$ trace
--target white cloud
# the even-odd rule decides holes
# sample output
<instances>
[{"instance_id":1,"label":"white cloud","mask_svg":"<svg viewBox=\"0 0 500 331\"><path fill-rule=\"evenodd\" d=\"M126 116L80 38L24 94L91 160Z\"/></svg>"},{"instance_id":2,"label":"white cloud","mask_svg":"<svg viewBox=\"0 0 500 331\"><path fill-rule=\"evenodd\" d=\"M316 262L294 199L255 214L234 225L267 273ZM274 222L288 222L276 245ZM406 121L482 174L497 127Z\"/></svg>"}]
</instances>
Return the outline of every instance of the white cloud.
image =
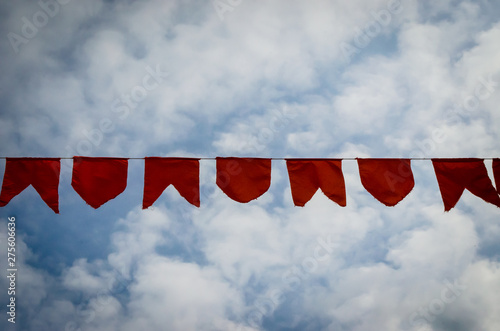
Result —
<instances>
[{"instance_id":1,"label":"white cloud","mask_svg":"<svg viewBox=\"0 0 500 331\"><path fill-rule=\"evenodd\" d=\"M210 2L71 2L16 55L8 46L0 46L2 75L0 82L0 133L2 154L51 155L83 154L78 149L86 143L91 155L124 156L167 155L294 157L405 157L417 152L427 156L496 156L499 132L498 87L492 88L476 109L450 121L447 117L452 106L474 96L482 78L498 80L499 24L490 20L483 2L460 1L423 4L416 1L403 1L403 10L347 64L339 46L341 42L352 42L358 30L374 19L373 12L386 9L389 1L317 1L319 2L282 1L260 4L245 0L221 21ZM500 323L498 311L498 209L466 192L452 213L444 213L431 162L413 161L416 189L396 207L384 207L363 189L355 160L343 162L348 206L343 209L318 192L304 208L293 207L284 161L273 161L272 186L264 196L246 205L233 202L215 186L214 161L201 162L202 208L191 207L170 187L150 210L140 210L140 185L135 203L109 204L111 212L129 211L124 218L103 216L101 222L110 222L112 231L100 234L110 243L94 258L79 256L50 269L43 266L44 245L53 245L37 231L50 231L51 220L28 217L20 231L31 234L19 240L20 249L29 259L20 260L20 299L28 317L23 323L26 329L137 330L234 330L244 325L258 329L393 330L497 330ZM113 110L113 101L143 85L147 68L160 66L168 75L126 114ZM37 3L1 4L9 18L1 21L2 32L20 30L23 17L39 10ZM467 288L448 303L441 296L448 281L461 283ZM73 229L76 234L98 227L92 223L102 211L84 210L79 217L89 218L88 227ZM109 132L98 132L101 119L108 118L115 127ZM141 182L143 168L130 167L134 182ZM75 233L58 240L78 242ZM32 245L41 251L27 255ZM37 195L26 193L20 200Z\"/></svg>"}]
</instances>

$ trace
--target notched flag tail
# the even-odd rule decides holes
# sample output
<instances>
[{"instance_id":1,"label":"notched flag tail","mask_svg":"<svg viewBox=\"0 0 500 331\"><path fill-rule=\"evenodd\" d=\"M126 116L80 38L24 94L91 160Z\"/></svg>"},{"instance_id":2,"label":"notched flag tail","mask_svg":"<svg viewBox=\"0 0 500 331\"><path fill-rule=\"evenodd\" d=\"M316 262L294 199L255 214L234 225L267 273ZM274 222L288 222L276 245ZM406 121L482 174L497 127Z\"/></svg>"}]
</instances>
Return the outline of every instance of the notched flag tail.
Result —
<instances>
[{"instance_id":1,"label":"notched flag tail","mask_svg":"<svg viewBox=\"0 0 500 331\"><path fill-rule=\"evenodd\" d=\"M287 159L286 162L290 183L292 196L295 206L304 206L313 196L319 188L331 200L342 206L346 206L346 194L345 183L342 171L342 160L338 159L323 160L305 159Z\"/></svg>"},{"instance_id":2,"label":"notched flag tail","mask_svg":"<svg viewBox=\"0 0 500 331\"><path fill-rule=\"evenodd\" d=\"M495 181L496 189L499 195L500 193L500 159L494 159L493 162L493 170Z\"/></svg>"},{"instance_id":3,"label":"notched flag tail","mask_svg":"<svg viewBox=\"0 0 500 331\"><path fill-rule=\"evenodd\" d=\"M6 165L0 198L0 207L6 206L10 202L12 198L16 196L31 184L46 204L56 213L59 213L58 191L60 172L60 158L6 158Z\"/></svg>"},{"instance_id":4,"label":"notched flag tail","mask_svg":"<svg viewBox=\"0 0 500 331\"><path fill-rule=\"evenodd\" d=\"M483 159L466 158L464 159L433 159L432 161L446 212L451 210L459 200L464 190L467 189L473 194L488 202L500 207L500 198L489 177ZM498 164L495 176L497 179L498 169Z\"/></svg>"},{"instance_id":5,"label":"notched flag tail","mask_svg":"<svg viewBox=\"0 0 500 331\"><path fill-rule=\"evenodd\" d=\"M173 158L151 157L145 157L145 164L144 190L143 201L143 209L149 208L169 185L173 185L177 190L181 196L185 198L188 202L197 207L200 207L199 180L199 159L189 158Z\"/></svg>"}]
</instances>

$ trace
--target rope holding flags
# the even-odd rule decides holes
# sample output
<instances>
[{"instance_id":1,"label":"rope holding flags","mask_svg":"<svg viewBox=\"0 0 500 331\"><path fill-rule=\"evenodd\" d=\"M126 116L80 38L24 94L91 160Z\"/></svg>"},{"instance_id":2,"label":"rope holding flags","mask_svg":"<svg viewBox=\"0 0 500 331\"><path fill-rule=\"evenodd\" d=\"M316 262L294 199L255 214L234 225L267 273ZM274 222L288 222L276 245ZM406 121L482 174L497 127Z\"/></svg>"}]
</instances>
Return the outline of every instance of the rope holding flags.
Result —
<instances>
[{"instance_id":1,"label":"rope holding flags","mask_svg":"<svg viewBox=\"0 0 500 331\"><path fill-rule=\"evenodd\" d=\"M493 159L492 166L495 188L482 158L458 158L456 159L431 159L444 205L445 212L451 210L459 200L465 189L485 201L500 207L500 158ZM96 209L121 194L127 186L128 166L128 158L85 157L73 156L72 186L85 202ZM3 182L0 194L0 208L6 205L31 184L42 199L55 213L59 213L58 191L60 172L60 158L7 158ZM331 200L342 207L346 206L346 190L342 167L342 159L285 159L289 178L292 197L295 206L305 206L319 188ZM192 205L200 208L200 198L199 161L206 158L146 157L144 178L143 209L152 206L166 188L171 185ZM272 158L254 158L216 157L216 185L230 198L241 203L247 203L260 197L270 188ZM362 185L374 198L387 206L394 206L404 199L412 190L415 184L411 166L411 159L394 159L356 158Z\"/></svg>"}]
</instances>

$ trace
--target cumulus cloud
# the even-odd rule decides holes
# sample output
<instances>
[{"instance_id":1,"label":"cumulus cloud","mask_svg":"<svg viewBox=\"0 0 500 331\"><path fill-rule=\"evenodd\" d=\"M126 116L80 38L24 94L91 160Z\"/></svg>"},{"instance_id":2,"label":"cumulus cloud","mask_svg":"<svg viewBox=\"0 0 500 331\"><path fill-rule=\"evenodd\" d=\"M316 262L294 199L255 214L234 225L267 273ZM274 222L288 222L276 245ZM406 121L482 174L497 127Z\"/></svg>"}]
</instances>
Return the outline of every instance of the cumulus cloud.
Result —
<instances>
[{"instance_id":1,"label":"cumulus cloud","mask_svg":"<svg viewBox=\"0 0 500 331\"><path fill-rule=\"evenodd\" d=\"M0 154L7 156L153 156L366 157L498 157L500 78L497 58L500 33L497 5L480 1L443 1L425 4L417 1L279 1L263 4L246 1L222 1L231 8L221 15L211 2L189 1L92 1L58 4L59 12L16 50L6 37L0 47L2 76L0 80ZM19 277L19 330L354 330L358 331L385 330L498 330L499 244L498 209L466 191L455 209L444 214L439 190L430 161L412 161L416 187L399 205L388 209L363 190L355 161L343 161L348 207L340 207L318 192L304 208L293 207L285 162L273 160L271 189L260 198L245 205L230 200L215 184L215 161L201 161L201 209L193 208L171 186L148 211L140 209L144 167L130 162L128 190L96 211L85 205L71 189L69 171L61 178L61 215L52 216L31 188L17 196L1 213L18 217ZM44 10L38 2L21 1L0 4L0 27L4 36L11 32L23 35L23 25ZM5 221L0 222L1 243L7 240ZM349 59L342 45L357 47ZM0 327L9 331L12 326L3 317ZM3 290L0 299L8 300Z\"/></svg>"}]
</instances>

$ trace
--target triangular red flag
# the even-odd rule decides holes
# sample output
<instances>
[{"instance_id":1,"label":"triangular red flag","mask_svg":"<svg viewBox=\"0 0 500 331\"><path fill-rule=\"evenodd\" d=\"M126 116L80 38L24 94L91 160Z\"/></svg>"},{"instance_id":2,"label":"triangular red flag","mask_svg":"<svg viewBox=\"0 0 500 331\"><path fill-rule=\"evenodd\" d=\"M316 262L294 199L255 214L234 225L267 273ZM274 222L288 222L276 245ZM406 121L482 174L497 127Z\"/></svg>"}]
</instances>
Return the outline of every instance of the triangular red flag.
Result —
<instances>
[{"instance_id":1,"label":"triangular red flag","mask_svg":"<svg viewBox=\"0 0 500 331\"><path fill-rule=\"evenodd\" d=\"M493 170L495 181L496 189L499 194L500 194L500 159L494 159L493 162Z\"/></svg>"},{"instance_id":2,"label":"triangular red flag","mask_svg":"<svg viewBox=\"0 0 500 331\"><path fill-rule=\"evenodd\" d=\"M198 207L200 206L199 181L199 159L189 158L173 158L151 157L145 157L145 177L143 203L143 209L147 208L153 204L167 187L172 184L176 188L180 195L186 199L190 203Z\"/></svg>"},{"instance_id":3,"label":"triangular red flag","mask_svg":"<svg viewBox=\"0 0 500 331\"><path fill-rule=\"evenodd\" d=\"M31 184L39 194L43 200L55 213L59 213L58 195L58 191L60 171L60 158L6 158L6 165L0 198L0 206L2 207L8 204L12 198L19 194Z\"/></svg>"},{"instance_id":4,"label":"triangular red flag","mask_svg":"<svg viewBox=\"0 0 500 331\"><path fill-rule=\"evenodd\" d=\"M233 200L243 203L246 203L259 197L269 189L271 180L271 159L251 158L236 158L232 157L226 158L216 157L216 163L217 177L216 182L220 189Z\"/></svg>"},{"instance_id":5,"label":"triangular red flag","mask_svg":"<svg viewBox=\"0 0 500 331\"><path fill-rule=\"evenodd\" d=\"M491 180L488 175L483 159L476 159L471 158L467 159L434 159L432 160L438 183L446 211L451 210L459 200L464 190L467 189L473 194L488 202L500 207L500 198L492 184Z\"/></svg>"},{"instance_id":6,"label":"triangular red flag","mask_svg":"<svg viewBox=\"0 0 500 331\"><path fill-rule=\"evenodd\" d=\"M346 196L345 183L342 171L342 160L338 159L331 159L327 160L319 159L290 159L286 161L291 188L292 196L295 206L303 206L309 201L319 188L320 188L327 197L341 206L346 206Z\"/></svg>"},{"instance_id":7,"label":"triangular red flag","mask_svg":"<svg viewBox=\"0 0 500 331\"><path fill-rule=\"evenodd\" d=\"M411 163L410 159L357 159L358 163L361 181L365 189L375 198L387 206L394 206L406 197L412 190L414 186L414 179L411 167Z\"/></svg>"},{"instance_id":8,"label":"triangular red flag","mask_svg":"<svg viewBox=\"0 0 500 331\"><path fill-rule=\"evenodd\" d=\"M124 191L127 185L128 159L124 158L114 158L86 157L74 156L73 163L72 186L79 195L91 206L96 209L108 201L115 198Z\"/></svg>"}]
</instances>

